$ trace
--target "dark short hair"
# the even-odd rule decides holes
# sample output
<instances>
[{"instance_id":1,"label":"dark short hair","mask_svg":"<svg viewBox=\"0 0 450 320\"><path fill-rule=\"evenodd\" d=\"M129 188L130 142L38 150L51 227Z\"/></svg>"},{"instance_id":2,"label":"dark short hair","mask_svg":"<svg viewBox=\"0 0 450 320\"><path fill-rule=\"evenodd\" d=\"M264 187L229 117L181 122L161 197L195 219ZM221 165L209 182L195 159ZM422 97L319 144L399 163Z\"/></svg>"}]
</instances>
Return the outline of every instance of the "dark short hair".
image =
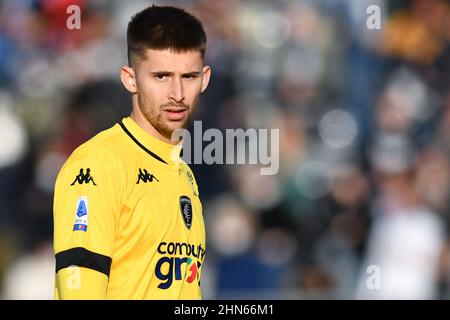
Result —
<instances>
[{"instance_id":1,"label":"dark short hair","mask_svg":"<svg viewBox=\"0 0 450 320\"><path fill-rule=\"evenodd\" d=\"M176 52L184 52L194 50L199 50L203 58L205 54L207 41L205 32L201 23L197 18L184 10L179 8L168 6L158 6L152 5L134 15L129 22L127 30L128 62L130 67L136 58L145 58L145 49L163 50L170 49Z\"/></svg>"}]
</instances>

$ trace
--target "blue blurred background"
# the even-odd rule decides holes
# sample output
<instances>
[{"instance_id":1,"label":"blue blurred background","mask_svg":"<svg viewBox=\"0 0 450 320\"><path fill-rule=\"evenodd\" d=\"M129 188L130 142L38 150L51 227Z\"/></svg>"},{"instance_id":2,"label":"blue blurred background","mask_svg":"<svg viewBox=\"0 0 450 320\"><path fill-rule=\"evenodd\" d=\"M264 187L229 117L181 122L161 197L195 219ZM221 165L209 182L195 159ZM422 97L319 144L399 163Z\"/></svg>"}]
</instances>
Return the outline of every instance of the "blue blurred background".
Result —
<instances>
[{"instance_id":1,"label":"blue blurred background","mask_svg":"<svg viewBox=\"0 0 450 320\"><path fill-rule=\"evenodd\" d=\"M450 2L443 0L412 1L360 0L273 1L239 0L156 1L155 3L180 6L195 14L204 24L208 38L206 61L214 69L210 86L202 98L196 120L203 120L203 128L274 128L280 131L280 172L273 176L262 176L257 165L192 165L200 190L207 230L207 255L202 277L203 298L208 299L333 299L450 299L450 192ZM54 261L52 247L52 204L54 181L62 164L77 146L130 113L130 97L119 81L119 67L126 63L126 26L132 14L153 3L148 1L2 0L0 7L0 299L53 299ZM68 30L66 9L71 3L81 7L81 30ZM381 11L381 29L370 30L366 25L369 5L377 5ZM381 287L370 290L370 266L376 266L381 273Z\"/></svg>"}]
</instances>

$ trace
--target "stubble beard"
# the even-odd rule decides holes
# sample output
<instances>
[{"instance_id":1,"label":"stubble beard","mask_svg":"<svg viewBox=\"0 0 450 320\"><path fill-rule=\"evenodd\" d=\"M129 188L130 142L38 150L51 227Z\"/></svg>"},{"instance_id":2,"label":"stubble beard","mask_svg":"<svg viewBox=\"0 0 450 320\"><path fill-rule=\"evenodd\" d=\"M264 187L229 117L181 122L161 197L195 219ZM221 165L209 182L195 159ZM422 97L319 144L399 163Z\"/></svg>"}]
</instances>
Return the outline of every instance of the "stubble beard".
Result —
<instances>
[{"instance_id":1,"label":"stubble beard","mask_svg":"<svg viewBox=\"0 0 450 320\"><path fill-rule=\"evenodd\" d=\"M196 96L191 106L183 103L179 104L173 103L161 104L157 110L152 107L149 101L142 95L138 93L137 97L138 99L139 109L146 119L161 135L167 139L172 140L172 135L175 130L180 129L186 129L191 121L193 112L196 108L199 102L199 98L200 94ZM186 109L187 113L186 117L181 121L175 121L165 120L163 117L163 112L165 108L170 107L182 107Z\"/></svg>"}]
</instances>

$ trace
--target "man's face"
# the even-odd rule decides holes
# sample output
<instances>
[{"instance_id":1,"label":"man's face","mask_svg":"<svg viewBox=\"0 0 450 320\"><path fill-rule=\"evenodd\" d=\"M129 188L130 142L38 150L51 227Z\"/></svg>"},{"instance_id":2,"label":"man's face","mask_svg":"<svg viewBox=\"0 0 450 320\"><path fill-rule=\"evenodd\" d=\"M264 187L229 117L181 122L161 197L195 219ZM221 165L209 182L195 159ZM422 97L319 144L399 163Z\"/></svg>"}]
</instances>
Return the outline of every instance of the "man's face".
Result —
<instances>
[{"instance_id":1,"label":"man's face","mask_svg":"<svg viewBox=\"0 0 450 320\"><path fill-rule=\"evenodd\" d=\"M203 59L199 51L189 51L180 53L176 53L170 50L159 50L147 49L145 59L138 59L134 67L137 103L140 112L154 129L165 138L170 139L173 131L180 128L186 128L189 123L192 114L198 103L200 93L205 90L209 79L209 67L203 65Z\"/></svg>"}]
</instances>

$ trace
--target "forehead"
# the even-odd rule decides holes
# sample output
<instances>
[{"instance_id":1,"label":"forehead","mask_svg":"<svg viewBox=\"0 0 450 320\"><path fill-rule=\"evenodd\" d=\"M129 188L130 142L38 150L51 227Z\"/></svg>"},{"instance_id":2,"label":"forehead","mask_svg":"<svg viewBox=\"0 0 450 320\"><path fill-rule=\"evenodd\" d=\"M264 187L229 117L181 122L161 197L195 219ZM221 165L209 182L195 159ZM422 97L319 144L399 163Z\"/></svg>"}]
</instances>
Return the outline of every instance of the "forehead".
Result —
<instances>
[{"instance_id":1,"label":"forehead","mask_svg":"<svg viewBox=\"0 0 450 320\"><path fill-rule=\"evenodd\" d=\"M198 71L202 68L203 64L203 59L199 50L193 50L181 52L176 52L170 49L159 50L151 49L146 49L144 59L140 62L142 67L148 69L152 72L159 71L182 72Z\"/></svg>"}]
</instances>

